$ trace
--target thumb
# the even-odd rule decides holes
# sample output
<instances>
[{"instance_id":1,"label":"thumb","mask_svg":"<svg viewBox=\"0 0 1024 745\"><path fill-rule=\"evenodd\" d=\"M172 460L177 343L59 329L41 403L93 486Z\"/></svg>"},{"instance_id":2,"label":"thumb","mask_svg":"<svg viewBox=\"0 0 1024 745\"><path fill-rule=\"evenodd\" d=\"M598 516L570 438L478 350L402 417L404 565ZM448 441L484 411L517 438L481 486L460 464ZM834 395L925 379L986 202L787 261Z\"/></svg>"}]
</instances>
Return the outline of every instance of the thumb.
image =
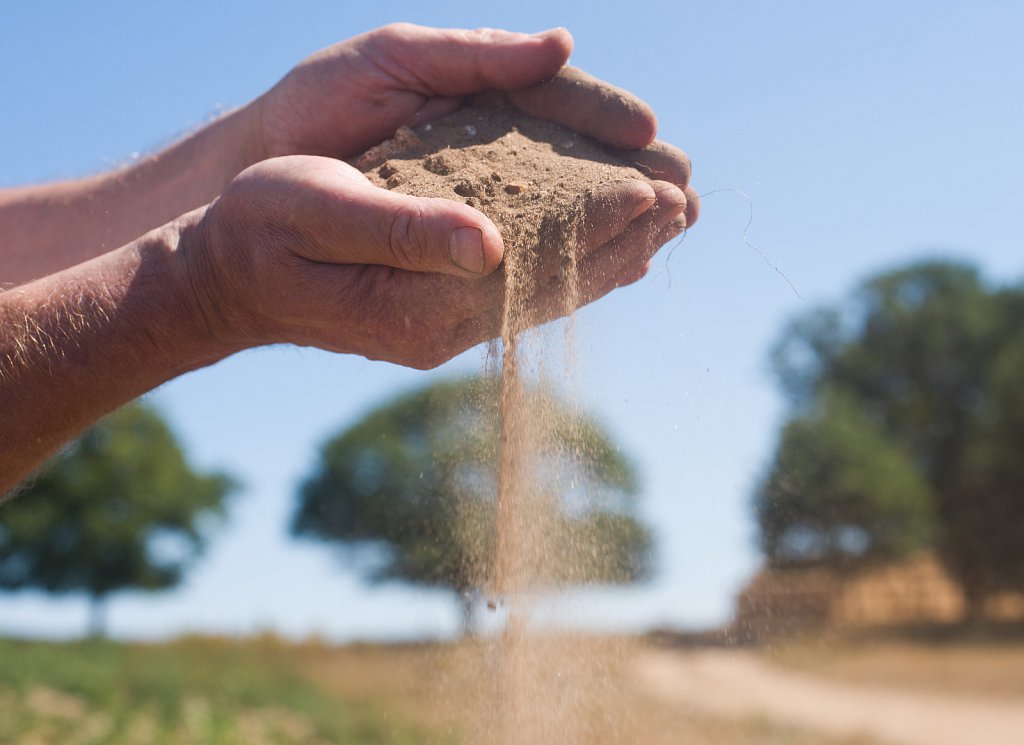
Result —
<instances>
[{"instance_id":1,"label":"thumb","mask_svg":"<svg viewBox=\"0 0 1024 745\"><path fill-rule=\"evenodd\" d=\"M572 48L572 37L566 29L558 28L532 35L487 28L472 30L431 28L398 22L369 33L365 41L375 55L385 56L406 73L405 77L426 95L460 96L491 89L508 90L529 86L551 77L567 62Z\"/></svg>"},{"instance_id":2,"label":"thumb","mask_svg":"<svg viewBox=\"0 0 1024 745\"><path fill-rule=\"evenodd\" d=\"M327 228L332 237L322 242L321 246L331 246L331 256L325 258L333 263L385 265L409 271L442 273L463 277L480 277L493 271L502 261L503 243L500 233L490 219L468 205L447 199L418 197L396 193L366 183L337 194ZM340 242L337 236L346 236Z\"/></svg>"}]
</instances>

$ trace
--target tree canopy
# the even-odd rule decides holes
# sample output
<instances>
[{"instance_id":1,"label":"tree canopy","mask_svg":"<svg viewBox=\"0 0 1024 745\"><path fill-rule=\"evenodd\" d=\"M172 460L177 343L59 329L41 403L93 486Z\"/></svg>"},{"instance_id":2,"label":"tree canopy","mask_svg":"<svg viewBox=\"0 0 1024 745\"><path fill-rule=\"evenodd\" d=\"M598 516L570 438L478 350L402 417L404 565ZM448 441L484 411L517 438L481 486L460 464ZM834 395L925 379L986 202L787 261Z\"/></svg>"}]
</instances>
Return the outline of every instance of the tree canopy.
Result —
<instances>
[{"instance_id":1,"label":"tree canopy","mask_svg":"<svg viewBox=\"0 0 1024 745\"><path fill-rule=\"evenodd\" d=\"M763 548L776 565L786 566L821 562L846 567L871 560L893 558L930 544L934 535L932 492L907 455L889 439L851 401L832 394L814 411L790 419L783 429L776 461L761 488L757 505Z\"/></svg>"},{"instance_id":2,"label":"tree canopy","mask_svg":"<svg viewBox=\"0 0 1024 745\"><path fill-rule=\"evenodd\" d=\"M175 586L205 543L204 521L221 513L234 483L222 474L199 474L191 468L170 429L150 406L135 402L109 415L54 458L16 498L0 506L0 588L11 590L35 588L52 593L85 592L94 602L93 632L101 631L100 602L113 592L128 588L159 590Z\"/></svg>"},{"instance_id":3,"label":"tree canopy","mask_svg":"<svg viewBox=\"0 0 1024 745\"><path fill-rule=\"evenodd\" d=\"M370 581L396 580L451 589L465 599L479 591L493 554L499 439L498 382L483 377L438 383L398 398L377 408L325 444L313 472L300 487L293 525L294 534L336 543ZM543 475L542 485L558 503L555 520L566 539L558 544L558 555L549 557L549 579L556 582L629 583L649 574L650 533L635 515L638 488L635 470L600 424L540 390L530 392L530 406L543 407L552 421L547 442L535 443L534 475ZM464 622L469 623L472 608L466 601Z\"/></svg>"},{"instance_id":4,"label":"tree canopy","mask_svg":"<svg viewBox=\"0 0 1024 745\"><path fill-rule=\"evenodd\" d=\"M1018 454L1024 443L1024 388L1019 383L1024 363L1024 290L1019 286L996 288L986 283L974 266L931 260L880 274L866 280L846 302L801 315L787 327L773 354L776 373L792 404L792 416L783 429L776 456L756 496L763 545L771 561L860 560L897 555L925 545L934 547L953 576L961 583L974 610L995 590L1024 587L1024 461Z\"/></svg>"}]
</instances>

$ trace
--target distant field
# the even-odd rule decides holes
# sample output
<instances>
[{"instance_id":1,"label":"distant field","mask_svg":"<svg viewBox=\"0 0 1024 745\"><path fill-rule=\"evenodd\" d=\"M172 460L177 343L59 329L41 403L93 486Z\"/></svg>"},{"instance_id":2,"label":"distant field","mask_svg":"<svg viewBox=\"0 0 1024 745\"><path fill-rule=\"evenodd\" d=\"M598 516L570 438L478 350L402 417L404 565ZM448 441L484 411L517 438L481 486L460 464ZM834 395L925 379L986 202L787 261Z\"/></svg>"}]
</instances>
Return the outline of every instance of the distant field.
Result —
<instances>
[{"instance_id":1,"label":"distant field","mask_svg":"<svg viewBox=\"0 0 1024 745\"><path fill-rule=\"evenodd\" d=\"M384 646L346 647L327 655L311 654L303 665L324 689L346 700L368 697L392 701L395 713L432 731L466 743L473 738L458 735L473 731L474 710L481 705L478 695L486 672L487 652L471 643L457 645L392 647ZM600 681L587 687L582 715L592 723L586 745L805 745L874 745L866 738L837 741L776 724L761 718L719 720L695 709L671 705L641 689L630 665L634 652L644 643L637 640L595 638L580 649ZM547 745L525 741L521 745ZM557 639L545 641L557 645Z\"/></svg>"},{"instance_id":2,"label":"distant field","mask_svg":"<svg viewBox=\"0 0 1024 745\"><path fill-rule=\"evenodd\" d=\"M823 637L770 645L763 650L770 660L786 667L837 680L869 686L900 687L915 690L1015 699L1024 703L1024 640L960 640L924 641L898 637L866 638Z\"/></svg>"},{"instance_id":3,"label":"distant field","mask_svg":"<svg viewBox=\"0 0 1024 745\"><path fill-rule=\"evenodd\" d=\"M270 638L246 640L188 639L161 645L125 645L97 641L61 644L0 640L0 745L414 745L451 745L470 741L475 708L480 705L481 650L471 644L334 647L316 644L292 645ZM640 692L628 672L633 641L595 639L589 656L605 680L586 695L584 703L595 723L587 745L827 745L822 738L761 721L720 721L694 711L669 706Z\"/></svg>"}]
</instances>

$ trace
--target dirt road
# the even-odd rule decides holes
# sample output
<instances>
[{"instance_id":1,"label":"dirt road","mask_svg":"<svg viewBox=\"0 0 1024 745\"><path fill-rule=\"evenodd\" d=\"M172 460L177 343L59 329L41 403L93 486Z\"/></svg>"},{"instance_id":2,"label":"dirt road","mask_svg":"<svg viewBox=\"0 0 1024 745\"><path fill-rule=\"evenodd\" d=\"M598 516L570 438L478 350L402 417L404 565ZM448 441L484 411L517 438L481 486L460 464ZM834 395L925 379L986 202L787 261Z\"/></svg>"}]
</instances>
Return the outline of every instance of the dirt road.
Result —
<instances>
[{"instance_id":1,"label":"dirt road","mask_svg":"<svg viewBox=\"0 0 1024 745\"><path fill-rule=\"evenodd\" d=\"M664 700L681 703L726 718L762 717L837 737L869 736L882 743L905 745L1024 745L1024 701L1000 700L843 684L775 667L748 650L706 650L686 652L650 650L637 660L636 675L646 689Z\"/></svg>"}]
</instances>

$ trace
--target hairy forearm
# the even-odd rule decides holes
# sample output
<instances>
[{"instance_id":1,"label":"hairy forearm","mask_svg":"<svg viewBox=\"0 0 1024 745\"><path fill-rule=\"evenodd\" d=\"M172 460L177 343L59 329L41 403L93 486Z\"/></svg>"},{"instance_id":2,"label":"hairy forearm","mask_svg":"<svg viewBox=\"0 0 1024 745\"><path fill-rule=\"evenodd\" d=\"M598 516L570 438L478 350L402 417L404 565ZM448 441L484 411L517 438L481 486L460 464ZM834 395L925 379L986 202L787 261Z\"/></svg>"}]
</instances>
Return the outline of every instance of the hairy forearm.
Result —
<instances>
[{"instance_id":1,"label":"hairy forearm","mask_svg":"<svg viewBox=\"0 0 1024 745\"><path fill-rule=\"evenodd\" d=\"M121 248L51 276L0 293L0 495L5 494L55 450L106 413L175 376L226 356L208 337L195 307L185 248L197 231L198 211L154 231Z\"/></svg>"},{"instance_id":2,"label":"hairy forearm","mask_svg":"<svg viewBox=\"0 0 1024 745\"><path fill-rule=\"evenodd\" d=\"M123 245L154 228L214 199L238 172L262 157L255 103L225 115L168 148L144 157L127 167L112 172L72 181L0 190L0 288L17 285L75 265Z\"/></svg>"}]
</instances>

